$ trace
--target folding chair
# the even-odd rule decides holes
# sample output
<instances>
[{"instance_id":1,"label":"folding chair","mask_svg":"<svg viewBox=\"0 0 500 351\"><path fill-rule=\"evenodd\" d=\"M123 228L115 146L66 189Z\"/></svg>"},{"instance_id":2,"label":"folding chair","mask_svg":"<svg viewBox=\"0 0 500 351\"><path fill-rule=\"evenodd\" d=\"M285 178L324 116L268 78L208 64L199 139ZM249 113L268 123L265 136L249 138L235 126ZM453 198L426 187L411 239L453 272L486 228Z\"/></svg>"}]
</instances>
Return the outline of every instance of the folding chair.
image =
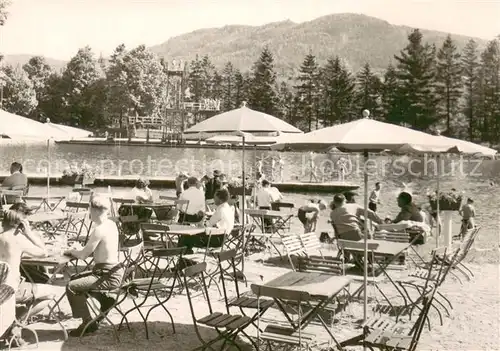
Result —
<instances>
[{"instance_id":1,"label":"folding chair","mask_svg":"<svg viewBox=\"0 0 500 351\"><path fill-rule=\"evenodd\" d=\"M81 187L83 188L73 188L72 191L73 193L77 193L80 195L80 199L79 202L87 203L90 202L90 198L93 190L89 188L87 188Z\"/></svg>"},{"instance_id":2,"label":"folding chair","mask_svg":"<svg viewBox=\"0 0 500 351\"><path fill-rule=\"evenodd\" d=\"M295 235L291 234L293 235L287 235L282 237L282 243L285 249L285 252L287 256L292 269L292 270L296 270L295 267L293 260L294 257L299 257L304 254L303 246L301 241L299 235Z\"/></svg>"},{"instance_id":3,"label":"folding chair","mask_svg":"<svg viewBox=\"0 0 500 351\"><path fill-rule=\"evenodd\" d=\"M418 318L413 325L403 324L388 318L375 317L368 320L364 325L362 334L353 338L347 340L340 343L341 347L352 346L363 346L372 350L375 348L382 350L403 350L416 351L425 323L437 289L435 286L431 291L426 294L422 299L422 307Z\"/></svg>"},{"instance_id":4,"label":"folding chair","mask_svg":"<svg viewBox=\"0 0 500 351\"><path fill-rule=\"evenodd\" d=\"M131 246L132 246L139 241L144 240L141 236L141 227L145 220L140 220L137 215L129 215L125 216L112 217L117 225L119 232L122 246L128 246L131 242Z\"/></svg>"},{"instance_id":5,"label":"folding chair","mask_svg":"<svg viewBox=\"0 0 500 351\"><path fill-rule=\"evenodd\" d=\"M251 324L252 319L246 316L235 314L216 312L213 309L204 276L207 264L204 262L185 268L183 272L184 283L192 316L194 328L197 336L202 345L192 350L222 350L229 343L241 351L241 347L237 344L235 340L239 333ZM208 315L198 318L192 299L191 292L188 282L188 278L199 278L206 300L208 309ZM214 328L218 336L207 342L202 336L199 329L199 325L202 325ZM223 340L222 346L216 347L213 345ZM197 306L196 311L199 311L199 306Z\"/></svg>"},{"instance_id":6,"label":"folding chair","mask_svg":"<svg viewBox=\"0 0 500 351\"><path fill-rule=\"evenodd\" d=\"M480 226L476 226L465 235L464 240L460 245L458 254L455 260L451 260L449 255L446 255L446 253L440 253L439 250L436 252L435 259L442 262L447 265L451 267L452 270L456 270L464 275L469 282L474 275L474 274L463 262L467 255L470 249L474 243L479 231L481 227ZM457 275L453 275L460 280Z\"/></svg>"},{"instance_id":7,"label":"folding chair","mask_svg":"<svg viewBox=\"0 0 500 351\"><path fill-rule=\"evenodd\" d=\"M108 316L108 313L113 309L120 313L123 318L123 313L119 306L125 300L128 295L127 292L129 288L129 281L134 278L134 273L143 258L143 246L142 242L135 246L127 248L124 252L124 262L117 265L114 269L119 269L123 268L124 273L122 277L120 286L118 288L111 290L92 290L87 292L86 294L89 304L89 306L95 317L86 324L81 333L80 338L84 335L87 328L94 323L106 319L108 323L112 326L116 340L119 341L117 329ZM96 306L93 300L92 296L98 294L103 294L112 297L114 301L113 305L106 311L101 311L100 307Z\"/></svg>"},{"instance_id":8,"label":"folding chair","mask_svg":"<svg viewBox=\"0 0 500 351\"><path fill-rule=\"evenodd\" d=\"M291 220L295 215L295 213L292 213L295 207L293 203L279 202L275 202L271 204L271 209L276 211L280 211L282 210L287 211L290 215L286 221L281 223L280 225L281 229L288 231L292 230L291 229Z\"/></svg>"},{"instance_id":9,"label":"folding chair","mask_svg":"<svg viewBox=\"0 0 500 351\"><path fill-rule=\"evenodd\" d=\"M177 246L177 238L172 237L167 234L170 229L168 225L161 224L155 223L141 223L141 229L142 237L144 241L144 246L145 250L157 249L164 248L172 248Z\"/></svg>"},{"instance_id":10,"label":"folding chair","mask_svg":"<svg viewBox=\"0 0 500 351\"><path fill-rule=\"evenodd\" d=\"M135 306L124 313L118 329L120 330L123 322L126 321L127 327L130 331L130 327L126 316L134 311L138 311L143 321L145 328L146 338L149 339L148 323L147 322L149 316L152 311L161 306L170 318L173 331L175 333L175 326L173 317L165 305L173 295L178 283L181 283L179 272L179 263L186 248L164 248L162 249L153 249L151 253L152 257L152 263L154 268L150 278L132 279L129 283L129 288L127 291L137 296L131 300ZM150 303L146 304L148 298L154 295L156 302L152 307ZM150 307L145 314L140 309L144 307Z\"/></svg>"},{"instance_id":11,"label":"folding chair","mask_svg":"<svg viewBox=\"0 0 500 351\"><path fill-rule=\"evenodd\" d=\"M223 288L223 295L227 313L230 314L230 308L233 307L239 308L240 313L245 316L249 316L245 313L244 308L247 309L255 310L253 316L250 316L252 325L256 326L256 321L258 317L263 315L274 303L271 299L260 302L260 308L258 308L257 298L249 296L243 296L240 292L238 281L236 277L237 271L237 264L236 260L238 256L237 250L224 251L217 254L221 284ZM226 279L229 279L234 282L236 296L230 297L227 290ZM256 343L243 331L241 332L249 339L253 346L257 349ZM228 267L223 266L227 263Z\"/></svg>"},{"instance_id":12,"label":"folding chair","mask_svg":"<svg viewBox=\"0 0 500 351\"><path fill-rule=\"evenodd\" d=\"M387 232L374 232L373 237L376 240L383 240L392 242L405 243L410 242L410 237L409 233L405 232ZM398 267L394 266L391 268L405 268L404 263L407 256L406 251L397 258L403 264ZM384 260L386 257L375 254L374 256L375 260ZM411 258L413 262L416 262L415 259ZM412 248L413 252L415 250Z\"/></svg>"},{"instance_id":13,"label":"folding chair","mask_svg":"<svg viewBox=\"0 0 500 351\"><path fill-rule=\"evenodd\" d=\"M175 207L182 213L186 213L189 205L189 200L175 200L174 203ZM181 223L179 224L184 224L184 217L183 216Z\"/></svg>"},{"instance_id":14,"label":"folding chair","mask_svg":"<svg viewBox=\"0 0 500 351\"><path fill-rule=\"evenodd\" d=\"M261 285L251 284L251 291L257 296L257 308L259 311L262 297L271 298L298 306L296 328L286 327L279 325L268 324L262 333L260 330L261 316L258 314L257 323L257 350L264 350L269 351L274 350L273 343L283 345L289 350L298 347L301 351L304 346L306 350L311 350L317 344L315 334L303 332L301 322L303 314L301 306L310 301L311 297L308 292L278 288ZM261 341L266 343L265 348L261 348Z\"/></svg>"},{"instance_id":15,"label":"folding chair","mask_svg":"<svg viewBox=\"0 0 500 351\"><path fill-rule=\"evenodd\" d=\"M80 202L66 201L64 210L62 211L69 212L73 212L88 211L90 206L91 205L87 202Z\"/></svg>"},{"instance_id":16,"label":"folding chair","mask_svg":"<svg viewBox=\"0 0 500 351\"><path fill-rule=\"evenodd\" d=\"M159 198L161 200L175 201L179 199L178 198L174 196L162 195L160 195Z\"/></svg>"}]
</instances>

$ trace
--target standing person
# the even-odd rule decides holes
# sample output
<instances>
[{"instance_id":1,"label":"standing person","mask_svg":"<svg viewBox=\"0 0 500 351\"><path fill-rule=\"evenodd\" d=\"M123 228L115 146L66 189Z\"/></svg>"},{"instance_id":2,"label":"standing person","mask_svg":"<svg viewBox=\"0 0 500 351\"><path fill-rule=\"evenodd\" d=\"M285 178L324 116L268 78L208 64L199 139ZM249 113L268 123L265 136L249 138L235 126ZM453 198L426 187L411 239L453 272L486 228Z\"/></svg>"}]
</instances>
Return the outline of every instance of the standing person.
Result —
<instances>
[{"instance_id":1,"label":"standing person","mask_svg":"<svg viewBox=\"0 0 500 351\"><path fill-rule=\"evenodd\" d=\"M284 171L285 163L280 154L278 157L278 163L279 169L278 167L279 175L279 181L282 182L284 181Z\"/></svg>"},{"instance_id":2,"label":"standing person","mask_svg":"<svg viewBox=\"0 0 500 351\"><path fill-rule=\"evenodd\" d=\"M321 200L311 200L305 205L300 207L297 214L298 218L303 225L304 229L304 233L314 232L319 217L320 211L325 210L327 205Z\"/></svg>"},{"instance_id":3,"label":"standing person","mask_svg":"<svg viewBox=\"0 0 500 351\"><path fill-rule=\"evenodd\" d=\"M380 196L381 186L380 182L376 182L375 184L375 188L371 193L369 199L369 206L368 204L369 209L375 212L377 211L377 205L380 204Z\"/></svg>"},{"instance_id":4,"label":"standing person","mask_svg":"<svg viewBox=\"0 0 500 351\"><path fill-rule=\"evenodd\" d=\"M470 228L471 229L475 228L475 222L474 217L475 219L476 213L475 208L473 204L474 203L473 199L469 198L468 197L466 204L463 205L459 212L459 213L462 217L462 222L461 231L460 233L462 239Z\"/></svg>"},{"instance_id":5,"label":"standing person","mask_svg":"<svg viewBox=\"0 0 500 351\"><path fill-rule=\"evenodd\" d=\"M88 305L85 293L91 290L111 290L119 287L124 273L124 269L123 265L119 263L119 234L116 224L108 217L110 202L106 197L99 195L92 197L90 201L90 218L94 225L87 243L82 250L73 249L65 252L65 254L80 260L84 260L92 255L94 259L94 266L91 271L87 271L73 275L66 288L66 293L72 312L73 318L82 318L82 324L76 329L70 332L70 336L79 337L87 323L92 319ZM101 312L108 312L114 303L114 299L101 293L97 293L92 296L99 301ZM86 327L85 334L95 332L98 328L98 321Z\"/></svg>"},{"instance_id":6,"label":"standing person","mask_svg":"<svg viewBox=\"0 0 500 351\"><path fill-rule=\"evenodd\" d=\"M256 164L256 170L257 172L262 174L263 172L263 161L260 159L259 159Z\"/></svg>"},{"instance_id":7,"label":"standing person","mask_svg":"<svg viewBox=\"0 0 500 351\"><path fill-rule=\"evenodd\" d=\"M181 193L179 200L188 200L189 202L187 207L184 213L180 211L179 218L179 223L187 222L188 223L196 223L200 222L204 219L206 206L204 192L198 188L198 181L196 177L190 177L187 181L188 189Z\"/></svg>"},{"instance_id":8,"label":"standing person","mask_svg":"<svg viewBox=\"0 0 500 351\"><path fill-rule=\"evenodd\" d=\"M213 173L213 177L208 180L205 184L205 199L207 200L214 199L214 196L217 191L221 189L222 185L220 181L221 172L218 170L214 170Z\"/></svg>"},{"instance_id":9,"label":"standing person","mask_svg":"<svg viewBox=\"0 0 500 351\"><path fill-rule=\"evenodd\" d=\"M185 190L186 187L185 182L187 181L188 177L188 176L186 173L182 172L180 172L176 178L175 180L176 192L176 196L179 197L181 193Z\"/></svg>"},{"instance_id":10,"label":"standing person","mask_svg":"<svg viewBox=\"0 0 500 351\"><path fill-rule=\"evenodd\" d=\"M316 173L316 165L314 159L314 153L312 152L310 152L309 157L310 176L310 181L312 182L314 178L315 183L317 181L318 181Z\"/></svg>"}]
</instances>

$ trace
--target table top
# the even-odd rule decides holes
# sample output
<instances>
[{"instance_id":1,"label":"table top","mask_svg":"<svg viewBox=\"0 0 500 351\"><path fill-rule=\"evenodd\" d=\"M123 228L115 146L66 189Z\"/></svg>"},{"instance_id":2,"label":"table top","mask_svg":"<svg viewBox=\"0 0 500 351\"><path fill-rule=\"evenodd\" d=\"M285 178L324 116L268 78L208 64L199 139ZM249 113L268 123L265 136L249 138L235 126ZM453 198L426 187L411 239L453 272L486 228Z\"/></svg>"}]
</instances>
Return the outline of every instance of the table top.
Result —
<instances>
[{"instance_id":1,"label":"table top","mask_svg":"<svg viewBox=\"0 0 500 351\"><path fill-rule=\"evenodd\" d=\"M54 254L49 256L40 258L28 257L23 257L21 261L22 264L30 265L53 266L57 266L61 265L66 264L72 260L73 258L69 256Z\"/></svg>"},{"instance_id":2,"label":"table top","mask_svg":"<svg viewBox=\"0 0 500 351\"><path fill-rule=\"evenodd\" d=\"M254 213L250 211L248 212L251 212L246 214L252 217L256 217L259 218L263 216L266 217L270 217L281 218L289 216L293 216L292 214L284 212L271 210L261 210L266 212L264 213L266 214Z\"/></svg>"},{"instance_id":3,"label":"table top","mask_svg":"<svg viewBox=\"0 0 500 351\"><path fill-rule=\"evenodd\" d=\"M370 244L378 244L377 248L374 251L376 254L391 255L393 256L403 251L411 245L409 243L392 242L384 240L375 240L371 239L367 241ZM346 251L355 251L364 252L364 248L350 248ZM361 242L365 243L363 240Z\"/></svg>"},{"instance_id":4,"label":"table top","mask_svg":"<svg viewBox=\"0 0 500 351\"><path fill-rule=\"evenodd\" d=\"M67 213L59 212L37 212L28 216L28 221L32 223L38 223L50 221L61 220L65 219L69 216L68 215Z\"/></svg>"},{"instance_id":5,"label":"table top","mask_svg":"<svg viewBox=\"0 0 500 351\"><path fill-rule=\"evenodd\" d=\"M315 298L326 299L336 295L351 283L352 279L345 276L339 276L323 273L290 271L264 284L266 286L292 290L306 292Z\"/></svg>"},{"instance_id":6,"label":"table top","mask_svg":"<svg viewBox=\"0 0 500 351\"><path fill-rule=\"evenodd\" d=\"M218 228L212 227L195 227L184 225L178 225L180 226L171 227L169 231L166 232L166 234L173 235L183 235L192 236L202 234L222 235L225 234L225 231Z\"/></svg>"},{"instance_id":7,"label":"table top","mask_svg":"<svg viewBox=\"0 0 500 351\"><path fill-rule=\"evenodd\" d=\"M60 200L65 199L65 196L48 196L44 195L46 196L23 196L23 199L26 200Z\"/></svg>"},{"instance_id":8,"label":"table top","mask_svg":"<svg viewBox=\"0 0 500 351\"><path fill-rule=\"evenodd\" d=\"M156 208L160 208L176 206L175 205L173 202L164 201L166 202L143 203L126 203L125 206L138 207Z\"/></svg>"}]
</instances>

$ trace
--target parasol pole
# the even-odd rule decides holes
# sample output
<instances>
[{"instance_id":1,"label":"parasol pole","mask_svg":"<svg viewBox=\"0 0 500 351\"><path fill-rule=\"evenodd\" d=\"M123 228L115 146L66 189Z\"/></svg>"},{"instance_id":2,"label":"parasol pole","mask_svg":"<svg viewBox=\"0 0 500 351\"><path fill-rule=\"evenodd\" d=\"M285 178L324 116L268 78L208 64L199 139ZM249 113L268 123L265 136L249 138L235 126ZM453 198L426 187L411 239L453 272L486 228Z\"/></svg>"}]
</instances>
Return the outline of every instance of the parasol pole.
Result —
<instances>
[{"instance_id":1,"label":"parasol pole","mask_svg":"<svg viewBox=\"0 0 500 351\"><path fill-rule=\"evenodd\" d=\"M437 199L436 200L436 219L437 223L436 228L436 248L440 247L439 246L440 228L440 197L440 180L441 168L440 163L441 165L441 159L440 154L437 154L436 158L437 162L437 178L436 195Z\"/></svg>"},{"instance_id":2,"label":"parasol pole","mask_svg":"<svg viewBox=\"0 0 500 351\"><path fill-rule=\"evenodd\" d=\"M242 133L242 188L243 186L242 193L242 216L241 220L243 233L243 251L242 256L243 254L242 265L242 273L244 274L245 251L244 251L246 247L245 218L246 217L245 210L245 205L246 199L245 188L246 184L245 177L245 135L246 134Z\"/></svg>"},{"instance_id":3,"label":"parasol pole","mask_svg":"<svg viewBox=\"0 0 500 351\"><path fill-rule=\"evenodd\" d=\"M367 320L367 314L368 296L367 292L368 266L368 236L369 232L368 225L369 221L368 220L368 179L367 162L369 157L368 152L366 149L363 153L364 159L364 165L363 169L364 173L364 216L365 220L364 229L364 278L363 276L364 295L363 310L364 322L368 321Z\"/></svg>"},{"instance_id":4,"label":"parasol pole","mask_svg":"<svg viewBox=\"0 0 500 351\"><path fill-rule=\"evenodd\" d=\"M50 137L47 141L48 162L47 169L47 201L49 201L50 193L50 171L51 161L50 142Z\"/></svg>"}]
</instances>

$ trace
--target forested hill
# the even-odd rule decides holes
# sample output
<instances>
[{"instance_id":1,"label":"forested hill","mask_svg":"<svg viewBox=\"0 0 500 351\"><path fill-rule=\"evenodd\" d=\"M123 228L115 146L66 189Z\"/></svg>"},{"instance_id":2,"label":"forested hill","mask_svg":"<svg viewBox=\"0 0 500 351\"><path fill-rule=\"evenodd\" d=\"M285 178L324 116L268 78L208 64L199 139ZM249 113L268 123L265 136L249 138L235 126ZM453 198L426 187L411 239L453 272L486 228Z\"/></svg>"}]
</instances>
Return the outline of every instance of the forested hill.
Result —
<instances>
[{"instance_id":1,"label":"forested hill","mask_svg":"<svg viewBox=\"0 0 500 351\"><path fill-rule=\"evenodd\" d=\"M308 22L298 23L286 21L257 26L230 25L221 28L203 29L178 36L150 49L163 58L192 60L196 54L200 56L209 55L216 68L222 68L226 62L231 61L236 68L247 70L259 55L263 47L267 45L274 55L278 74L298 68L307 54L313 51L320 65L333 56L340 56L352 71L358 71L367 61L375 71L384 70L394 57L407 43L407 36L412 31L410 27L393 25L383 20L359 14L332 14ZM421 30L427 42L440 46L448 33L426 30ZM458 49L461 51L470 37L451 35ZM485 47L485 41L477 39L479 48Z\"/></svg>"}]
</instances>

